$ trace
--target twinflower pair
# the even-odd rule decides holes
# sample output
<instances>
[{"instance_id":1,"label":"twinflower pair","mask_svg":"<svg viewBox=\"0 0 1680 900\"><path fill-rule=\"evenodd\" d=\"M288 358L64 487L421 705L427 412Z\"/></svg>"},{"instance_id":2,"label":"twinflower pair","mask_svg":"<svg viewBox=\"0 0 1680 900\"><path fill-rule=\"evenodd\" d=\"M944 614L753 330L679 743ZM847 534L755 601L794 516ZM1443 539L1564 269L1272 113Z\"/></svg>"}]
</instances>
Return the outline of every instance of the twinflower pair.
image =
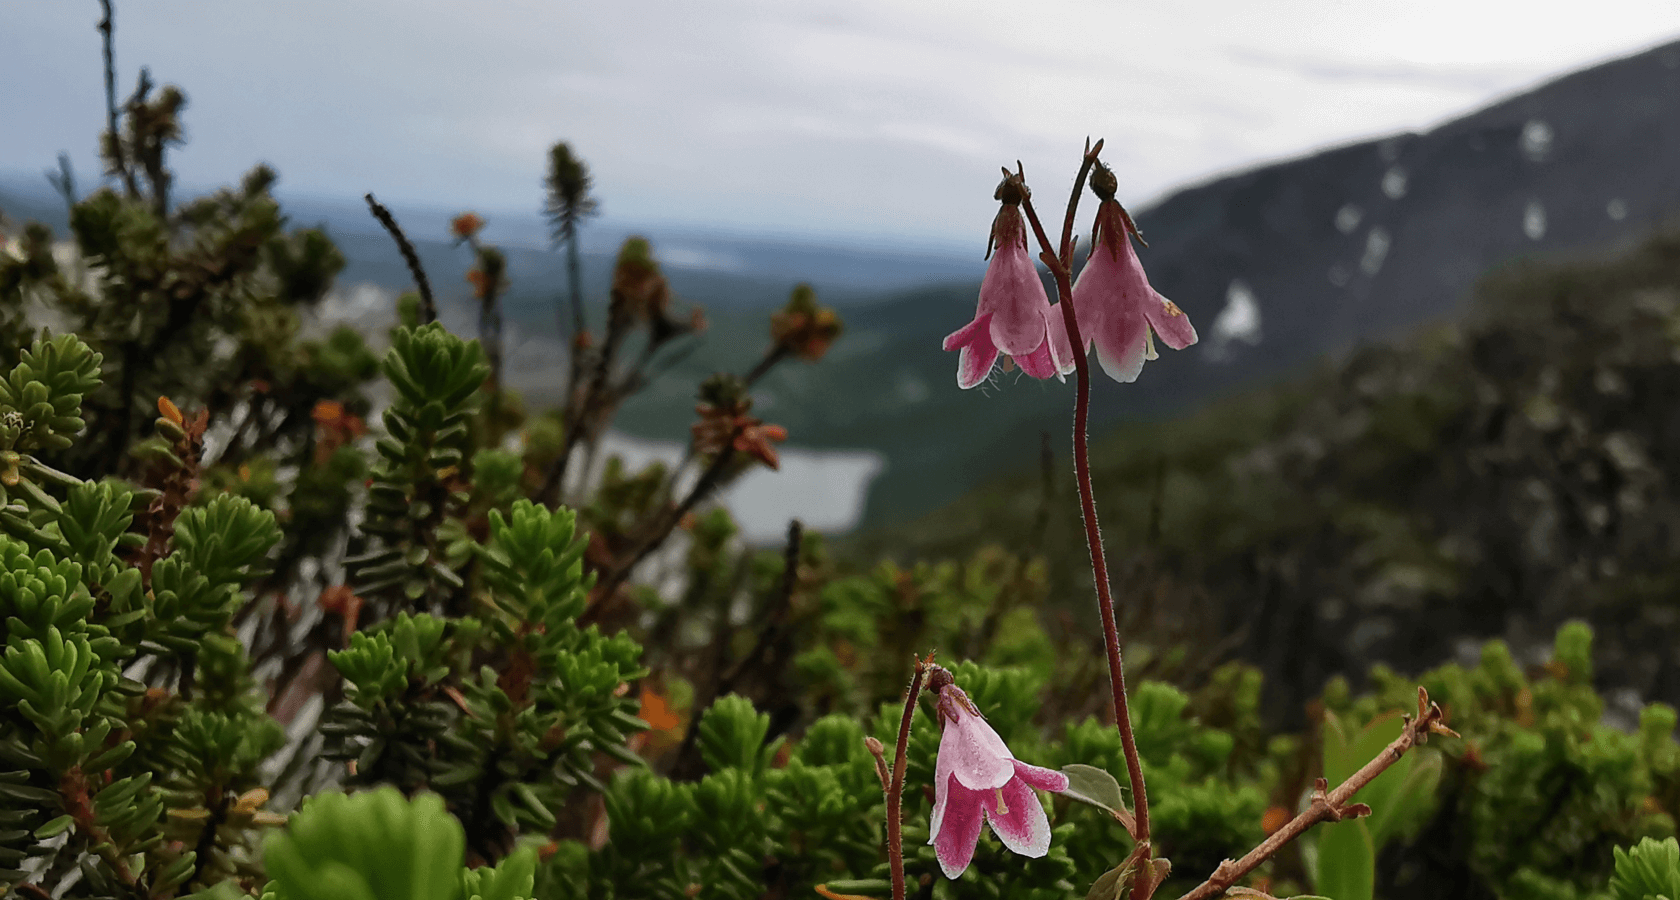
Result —
<instances>
[{"instance_id":1,"label":"twinflower pair","mask_svg":"<svg viewBox=\"0 0 1680 900\"><path fill-rule=\"evenodd\" d=\"M966 390L987 379L1000 354L1007 355L1025 373L1036 378L1062 377L1075 370L1074 353L1060 309L1050 303L1029 249L1029 239L1021 208L1024 186L1017 179L1006 178L994 195L1003 203L993 222L990 241L991 260L982 284L974 320L944 339L944 350L960 350L957 384ZM1170 348L1181 349L1197 342L1197 333L1182 310L1151 287L1130 239L1138 232L1129 215L1114 197L1115 177L1099 163L1090 183L1101 201L1094 221L1090 255L1071 292L1084 353L1094 345L1103 370L1118 382L1134 382L1146 360L1156 358L1152 335L1157 333Z\"/></svg>"}]
</instances>

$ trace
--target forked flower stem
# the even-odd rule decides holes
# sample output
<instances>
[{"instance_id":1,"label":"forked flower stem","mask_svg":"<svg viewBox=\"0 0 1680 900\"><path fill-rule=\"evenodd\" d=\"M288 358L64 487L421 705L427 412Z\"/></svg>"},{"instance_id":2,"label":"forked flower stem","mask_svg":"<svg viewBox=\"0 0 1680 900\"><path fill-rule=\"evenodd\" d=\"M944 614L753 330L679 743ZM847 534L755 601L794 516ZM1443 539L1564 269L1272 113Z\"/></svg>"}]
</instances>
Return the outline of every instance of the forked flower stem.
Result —
<instances>
[{"instance_id":1,"label":"forked flower stem","mask_svg":"<svg viewBox=\"0 0 1680 900\"><path fill-rule=\"evenodd\" d=\"M1076 401L1073 428L1074 470L1080 498L1082 516L1102 620L1116 724L1121 738L1132 794L1136 827L1133 837L1139 845L1150 841L1150 825L1147 792L1129 711L1122 656L1108 574L1092 486L1087 440L1089 411L1090 373L1072 299L1071 269L1072 255L1072 228L1080 194L1103 146L1100 140L1085 155L1069 201L1060 249L1052 247L1022 182L1022 207L1043 251L1042 257L1055 278L1064 324L1073 352L1076 369ZM1140 879L1133 894L1141 900L1150 888L1146 879ZM1005 170L1006 176L1021 179L1020 173L1012 175Z\"/></svg>"},{"instance_id":2,"label":"forked flower stem","mask_svg":"<svg viewBox=\"0 0 1680 900\"><path fill-rule=\"evenodd\" d=\"M913 718L928 661L917 659L913 677L906 694L902 718L898 733L891 776L887 789L887 840L894 900L905 900L906 894L902 839L901 804L905 775L908 743Z\"/></svg>"}]
</instances>

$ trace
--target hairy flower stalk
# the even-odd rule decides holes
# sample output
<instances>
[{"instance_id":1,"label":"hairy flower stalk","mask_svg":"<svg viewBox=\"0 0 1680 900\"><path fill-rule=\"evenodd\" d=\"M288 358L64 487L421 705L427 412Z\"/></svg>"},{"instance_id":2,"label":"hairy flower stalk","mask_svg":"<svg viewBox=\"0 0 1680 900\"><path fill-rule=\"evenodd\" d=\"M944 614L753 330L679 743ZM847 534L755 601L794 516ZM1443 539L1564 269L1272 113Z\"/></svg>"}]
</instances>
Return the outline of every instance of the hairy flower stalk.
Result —
<instances>
[{"instance_id":1,"label":"hairy flower stalk","mask_svg":"<svg viewBox=\"0 0 1680 900\"><path fill-rule=\"evenodd\" d=\"M1062 773L1018 761L961 688L956 687L949 672L938 666L930 666L929 688L937 693L936 707L942 730L935 771L935 801L930 820L930 839L943 872L948 878L957 879L972 861L983 823L987 823L1007 849L1033 859L1047 854L1051 835L1047 816L1033 789L1064 792L1070 781Z\"/></svg>"}]
</instances>

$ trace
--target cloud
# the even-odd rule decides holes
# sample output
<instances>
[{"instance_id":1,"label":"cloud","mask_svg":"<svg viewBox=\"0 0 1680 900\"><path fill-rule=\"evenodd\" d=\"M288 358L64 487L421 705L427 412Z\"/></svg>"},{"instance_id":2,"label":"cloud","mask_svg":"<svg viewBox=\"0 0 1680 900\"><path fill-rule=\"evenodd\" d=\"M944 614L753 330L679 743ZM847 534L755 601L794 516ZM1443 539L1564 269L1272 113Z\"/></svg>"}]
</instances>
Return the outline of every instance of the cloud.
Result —
<instances>
[{"instance_id":1,"label":"cloud","mask_svg":"<svg viewBox=\"0 0 1680 900\"><path fill-rule=\"evenodd\" d=\"M591 163L605 211L621 219L683 222L759 232L964 239L986 228L998 166L1021 159L1035 184L1064 184L1086 136L1103 136L1133 204L1192 179L1360 136L1421 127L1548 75L1673 35L1672 0L1604 0L1590 17L1511 16L1501 0L1417 0L1402 6L1324 0L1186 0L1175 5L1046 0L1030 9L1002 0L818 0L622 0L606 3L291 0L284 4L233 5L213 0L156 0L117 8L117 55L124 86L142 63L189 92L189 144L176 160L185 182L230 181L259 159L274 164L291 191L354 197L370 189L391 200L486 210L537 209L544 153L551 141L566 139ZM0 0L0 83L14 85L0 142L0 168L36 172L68 148L85 174L97 171L93 150L102 115L96 8L34 0Z\"/></svg>"}]
</instances>

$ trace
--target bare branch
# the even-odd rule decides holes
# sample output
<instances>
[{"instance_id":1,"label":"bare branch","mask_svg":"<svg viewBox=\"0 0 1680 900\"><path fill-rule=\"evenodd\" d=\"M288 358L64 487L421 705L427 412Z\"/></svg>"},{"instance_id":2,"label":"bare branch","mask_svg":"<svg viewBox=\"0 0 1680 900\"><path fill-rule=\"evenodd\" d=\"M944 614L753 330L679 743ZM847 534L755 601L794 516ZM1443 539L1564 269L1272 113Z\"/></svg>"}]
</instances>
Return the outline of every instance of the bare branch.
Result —
<instances>
[{"instance_id":1,"label":"bare branch","mask_svg":"<svg viewBox=\"0 0 1680 900\"><path fill-rule=\"evenodd\" d=\"M437 320L437 308L429 282L416 251L388 209L379 203L370 192L363 196L373 215L392 236L416 283L421 299L421 324L428 324Z\"/></svg>"},{"instance_id":2,"label":"bare branch","mask_svg":"<svg viewBox=\"0 0 1680 900\"><path fill-rule=\"evenodd\" d=\"M1431 734L1458 736L1444 724L1444 713L1438 705L1430 701L1424 688L1418 688L1418 712L1416 716L1408 716L1403 733L1363 767L1334 789L1326 792L1326 781L1320 777L1309 808L1279 829L1238 861L1224 861L1206 881L1182 896L1179 900L1211 900L1224 894L1232 885L1314 825L1323 821L1337 821L1369 814L1371 810L1364 804L1348 804L1352 796L1401 758L1412 747L1425 743Z\"/></svg>"}]
</instances>

